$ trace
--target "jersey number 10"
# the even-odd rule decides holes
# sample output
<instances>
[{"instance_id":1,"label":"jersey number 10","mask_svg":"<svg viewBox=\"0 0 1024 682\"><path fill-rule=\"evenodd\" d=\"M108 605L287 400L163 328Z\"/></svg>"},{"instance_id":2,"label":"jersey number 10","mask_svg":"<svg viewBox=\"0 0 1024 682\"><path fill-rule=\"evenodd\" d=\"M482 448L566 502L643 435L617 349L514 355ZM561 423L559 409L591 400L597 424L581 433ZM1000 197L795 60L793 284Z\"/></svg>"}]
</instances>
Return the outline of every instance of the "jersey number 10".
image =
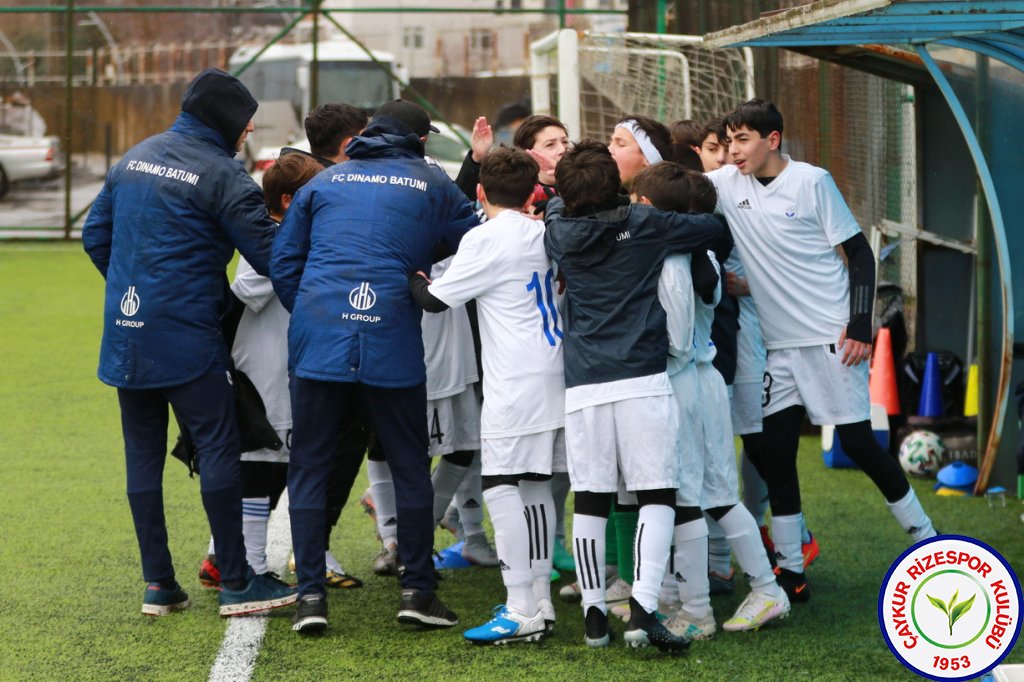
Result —
<instances>
[{"instance_id":1,"label":"jersey number 10","mask_svg":"<svg viewBox=\"0 0 1024 682\"><path fill-rule=\"evenodd\" d=\"M550 346L555 347L558 343L555 338L562 339L563 334L558 325L558 314L553 295L552 281L554 277L553 270L549 268L545 274L543 291L540 280L539 273L535 271L530 281L526 286L527 290L535 293L536 299L536 304L541 316L543 333Z\"/></svg>"}]
</instances>

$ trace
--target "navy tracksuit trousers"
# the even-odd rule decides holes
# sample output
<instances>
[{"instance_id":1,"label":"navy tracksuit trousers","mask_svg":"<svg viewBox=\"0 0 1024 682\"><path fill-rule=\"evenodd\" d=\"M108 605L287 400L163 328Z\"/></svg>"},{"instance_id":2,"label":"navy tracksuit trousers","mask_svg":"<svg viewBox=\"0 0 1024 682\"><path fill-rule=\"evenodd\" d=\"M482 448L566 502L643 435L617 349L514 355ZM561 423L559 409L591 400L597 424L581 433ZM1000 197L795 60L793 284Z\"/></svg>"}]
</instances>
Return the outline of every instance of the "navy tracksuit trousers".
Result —
<instances>
[{"instance_id":1,"label":"navy tracksuit trousers","mask_svg":"<svg viewBox=\"0 0 1024 682\"><path fill-rule=\"evenodd\" d=\"M211 370L197 379L184 385L157 389L118 389L126 456L127 491L141 554L144 579L148 582L171 580L175 575L168 544L162 493L162 478L167 449L168 405L172 406L190 433L198 452L201 495L217 550L218 564L223 581L245 580L248 574L241 520L240 448L232 386L225 367Z\"/></svg>"},{"instance_id":2,"label":"navy tracksuit trousers","mask_svg":"<svg viewBox=\"0 0 1024 682\"><path fill-rule=\"evenodd\" d=\"M432 556L433 540L433 495L429 467L425 385L407 388L382 388L359 383L330 382L293 377L291 382L293 425L288 480L290 517L300 596L325 592L325 539L327 488L334 460L339 451L337 439L360 407L365 409L386 453L395 484L398 516L398 548L400 562L406 567L401 579L403 588L414 588L429 594L435 589Z\"/></svg>"}]
</instances>

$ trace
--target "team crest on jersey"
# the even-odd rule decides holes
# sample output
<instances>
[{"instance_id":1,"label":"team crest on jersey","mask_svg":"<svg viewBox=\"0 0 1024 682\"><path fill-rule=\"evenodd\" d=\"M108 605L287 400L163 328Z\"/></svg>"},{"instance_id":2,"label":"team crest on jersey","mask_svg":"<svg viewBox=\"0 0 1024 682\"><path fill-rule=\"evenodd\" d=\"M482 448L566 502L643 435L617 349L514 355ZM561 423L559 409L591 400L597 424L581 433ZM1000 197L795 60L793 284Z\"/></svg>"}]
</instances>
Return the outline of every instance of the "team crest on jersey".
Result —
<instances>
[{"instance_id":1,"label":"team crest on jersey","mask_svg":"<svg viewBox=\"0 0 1024 682\"><path fill-rule=\"evenodd\" d=\"M791 205L786 208L785 213L786 218L794 218L796 215L796 206Z\"/></svg>"}]
</instances>

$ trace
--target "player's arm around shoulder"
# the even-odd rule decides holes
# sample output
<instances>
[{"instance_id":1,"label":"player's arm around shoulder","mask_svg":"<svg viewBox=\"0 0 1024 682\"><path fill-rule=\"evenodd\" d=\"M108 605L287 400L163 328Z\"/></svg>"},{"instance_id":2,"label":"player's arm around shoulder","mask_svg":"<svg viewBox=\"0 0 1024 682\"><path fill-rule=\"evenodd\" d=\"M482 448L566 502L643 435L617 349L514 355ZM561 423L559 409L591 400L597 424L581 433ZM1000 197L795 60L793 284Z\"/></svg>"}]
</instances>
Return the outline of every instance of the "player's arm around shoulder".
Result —
<instances>
[{"instance_id":1,"label":"player's arm around shoulder","mask_svg":"<svg viewBox=\"0 0 1024 682\"><path fill-rule=\"evenodd\" d=\"M459 248L445 272L428 284L426 291L430 297L442 303L447 307L457 307L487 293L495 283L495 271L502 254L500 244L493 238L496 227L492 221L471 231L462 239ZM414 289L413 296L423 305ZM414 281L418 289L423 287ZM432 311L425 304L425 310Z\"/></svg>"},{"instance_id":2,"label":"player's arm around shoulder","mask_svg":"<svg viewBox=\"0 0 1024 682\"><path fill-rule=\"evenodd\" d=\"M715 214L691 213L681 213L662 211L648 207L652 214L651 219L662 221L664 225L663 238L669 250L673 252L688 253L708 248L724 239L727 232L726 224L723 217Z\"/></svg>"},{"instance_id":3,"label":"player's arm around shoulder","mask_svg":"<svg viewBox=\"0 0 1024 682\"><path fill-rule=\"evenodd\" d=\"M260 188L244 170L241 165L236 164L230 171L226 172L218 220L233 244L259 274L269 276L269 264L272 246L277 230L277 225L269 216Z\"/></svg>"},{"instance_id":4,"label":"player's arm around shoulder","mask_svg":"<svg viewBox=\"0 0 1024 682\"><path fill-rule=\"evenodd\" d=\"M480 225L480 219L470 202L454 183L446 175L440 185L443 196L442 204L445 212L440 216L441 224L441 233L438 237L451 252L456 252L459 248L463 237L471 230Z\"/></svg>"}]
</instances>

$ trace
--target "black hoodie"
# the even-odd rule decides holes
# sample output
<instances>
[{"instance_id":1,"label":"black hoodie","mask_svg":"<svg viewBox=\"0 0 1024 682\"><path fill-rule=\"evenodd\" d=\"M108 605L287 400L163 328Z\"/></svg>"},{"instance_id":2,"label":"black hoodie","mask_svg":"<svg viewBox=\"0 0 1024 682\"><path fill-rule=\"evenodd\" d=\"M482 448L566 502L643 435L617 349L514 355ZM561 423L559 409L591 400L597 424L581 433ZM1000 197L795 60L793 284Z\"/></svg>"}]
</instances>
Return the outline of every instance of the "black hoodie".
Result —
<instances>
[{"instance_id":1,"label":"black hoodie","mask_svg":"<svg viewBox=\"0 0 1024 682\"><path fill-rule=\"evenodd\" d=\"M181 110L194 116L221 136L229 149L235 149L236 143L257 110L259 104L246 87L235 77L219 69L209 68L199 73L193 80L183 96Z\"/></svg>"}]
</instances>

